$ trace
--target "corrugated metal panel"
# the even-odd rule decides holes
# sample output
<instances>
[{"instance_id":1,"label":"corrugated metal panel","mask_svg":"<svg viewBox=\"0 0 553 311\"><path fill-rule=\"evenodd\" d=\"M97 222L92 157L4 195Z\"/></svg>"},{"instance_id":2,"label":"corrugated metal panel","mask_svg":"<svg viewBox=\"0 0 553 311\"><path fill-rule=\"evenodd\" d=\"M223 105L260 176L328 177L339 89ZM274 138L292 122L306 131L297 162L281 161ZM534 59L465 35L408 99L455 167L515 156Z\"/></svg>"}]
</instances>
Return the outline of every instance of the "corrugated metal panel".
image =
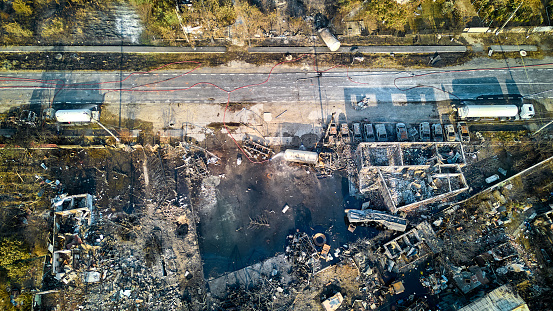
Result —
<instances>
[{"instance_id":1,"label":"corrugated metal panel","mask_svg":"<svg viewBox=\"0 0 553 311\"><path fill-rule=\"evenodd\" d=\"M508 286L504 285L489 293L484 297L460 309L459 311L529 311L528 307L524 301L519 295L514 293Z\"/></svg>"}]
</instances>

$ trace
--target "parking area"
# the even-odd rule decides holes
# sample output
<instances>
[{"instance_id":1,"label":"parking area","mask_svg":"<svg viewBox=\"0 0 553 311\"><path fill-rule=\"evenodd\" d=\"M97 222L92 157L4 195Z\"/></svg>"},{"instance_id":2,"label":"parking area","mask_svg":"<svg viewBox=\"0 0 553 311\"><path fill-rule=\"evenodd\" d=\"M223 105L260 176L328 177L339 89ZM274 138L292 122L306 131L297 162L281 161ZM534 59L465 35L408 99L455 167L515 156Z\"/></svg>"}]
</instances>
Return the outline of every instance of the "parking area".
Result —
<instances>
[{"instance_id":1,"label":"parking area","mask_svg":"<svg viewBox=\"0 0 553 311\"><path fill-rule=\"evenodd\" d=\"M428 88L418 88L403 92L395 88L345 88L344 93L346 112L347 117L349 121L360 121L364 119L368 119L372 122L392 122L417 123L425 121L436 121L442 118L448 118L449 109L443 109L443 107L448 107L449 103L436 102L436 98L434 94L434 89Z\"/></svg>"},{"instance_id":2,"label":"parking area","mask_svg":"<svg viewBox=\"0 0 553 311\"><path fill-rule=\"evenodd\" d=\"M351 135L356 142L447 142L461 141L461 137L465 143L468 139L468 127L462 123L457 123L463 125L465 135L459 136L459 126L456 127L449 123L443 124L438 122L434 123L427 122L415 123L407 123L399 122L395 123L389 122L377 122L373 123L368 120L357 122L353 122L349 124ZM356 134L357 128L361 129L361 134Z\"/></svg>"},{"instance_id":3,"label":"parking area","mask_svg":"<svg viewBox=\"0 0 553 311\"><path fill-rule=\"evenodd\" d=\"M450 101L436 101L435 90L431 88L413 88L404 92L394 88L344 88L345 108L345 116L349 124L353 135L357 123L363 134L357 140L369 142L377 141L386 142L400 141L404 142L433 141L447 141L445 125L450 123L450 116L452 112ZM421 136L421 123L427 124L424 129ZM374 131L374 140L368 132ZM442 133L435 127L440 127ZM458 136L454 140L459 141Z\"/></svg>"}]
</instances>

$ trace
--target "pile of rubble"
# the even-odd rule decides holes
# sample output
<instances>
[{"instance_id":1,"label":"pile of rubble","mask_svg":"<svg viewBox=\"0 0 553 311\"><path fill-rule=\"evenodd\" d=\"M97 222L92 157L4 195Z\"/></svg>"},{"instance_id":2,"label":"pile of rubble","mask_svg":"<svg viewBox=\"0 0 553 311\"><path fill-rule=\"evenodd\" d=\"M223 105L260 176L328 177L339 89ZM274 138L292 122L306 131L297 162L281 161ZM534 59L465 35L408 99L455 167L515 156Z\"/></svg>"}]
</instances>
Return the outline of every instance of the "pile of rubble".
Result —
<instances>
[{"instance_id":1,"label":"pile of rubble","mask_svg":"<svg viewBox=\"0 0 553 311\"><path fill-rule=\"evenodd\" d=\"M388 258L388 266L387 268L390 272L394 269L401 271L409 267L416 262L434 254L440 252L442 241L437 238L431 226L426 222L422 222L414 228L390 241L383 245L384 253Z\"/></svg>"},{"instance_id":2,"label":"pile of rubble","mask_svg":"<svg viewBox=\"0 0 553 311\"><path fill-rule=\"evenodd\" d=\"M137 146L133 152L142 150L136 175L142 181L134 184L134 211L129 214L104 207L95 205L94 197L89 194L71 196L63 195L53 199L51 216L53 236L49 247L51 260L47 261L45 269L48 274L42 286L45 291L35 299L38 309L47 308L42 302L50 301L48 295L57 295L58 304L65 309L97 310L101 308L164 310L196 309L206 300L203 278L203 272L196 232L196 217L186 193L182 188L187 186L185 179L176 187L176 177L186 175L186 167L192 175L199 174L198 168L207 169L206 162L216 158L197 148L173 147L163 148L147 146L143 148ZM178 196L175 189L183 193Z\"/></svg>"},{"instance_id":3,"label":"pile of rubble","mask_svg":"<svg viewBox=\"0 0 553 311\"><path fill-rule=\"evenodd\" d=\"M318 256L318 252L310 236L304 232L298 232L293 235L288 236L286 251L285 253L288 261L292 263L295 277L300 280L306 280L314 273L320 269L320 262Z\"/></svg>"},{"instance_id":4,"label":"pile of rubble","mask_svg":"<svg viewBox=\"0 0 553 311\"><path fill-rule=\"evenodd\" d=\"M274 154L273 150L269 146L266 142L262 141L254 141L250 136L246 136L246 137L242 142L242 148L248 157L249 158L258 162L269 160Z\"/></svg>"}]
</instances>

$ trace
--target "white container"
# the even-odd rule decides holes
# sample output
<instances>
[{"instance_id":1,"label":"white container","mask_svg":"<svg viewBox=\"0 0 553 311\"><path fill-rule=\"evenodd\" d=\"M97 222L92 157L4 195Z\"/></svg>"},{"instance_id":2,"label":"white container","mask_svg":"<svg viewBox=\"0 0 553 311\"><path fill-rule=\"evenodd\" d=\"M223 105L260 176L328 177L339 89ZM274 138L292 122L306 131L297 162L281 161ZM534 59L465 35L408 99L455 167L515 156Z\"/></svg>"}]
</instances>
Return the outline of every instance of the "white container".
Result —
<instances>
[{"instance_id":1,"label":"white container","mask_svg":"<svg viewBox=\"0 0 553 311\"><path fill-rule=\"evenodd\" d=\"M513 118L517 116L519 112L518 106L514 105L466 105L458 108L458 114L460 119L473 118Z\"/></svg>"},{"instance_id":2,"label":"white container","mask_svg":"<svg viewBox=\"0 0 553 311\"><path fill-rule=\"evenodd\" d=\"M295 162L309 164L317 164L318 162L319 156L318 158L318 153L314 152L300 150L296 150L288 149L284 152L284 159L287 161L291 162Z\"/></svg>"},{"instance_id":3,"label":"white container","mask_svg":"<svg viewBox=\"0 0 553 311\"><path fill-rule=\"evenodd\" d=\"M93 118L91 109L73 109L71 110L60 110L56 111L55 116L56 121L62 123L71 123L78 122L87 123L92 122Z\"/></svg>"},{"instance_id":4,"label":"white container","mask_svg":"<svg viewBox=\"0 0 553 311\"><path fill-rule=\"evenodd\" d=\"M330 50L334 52L336 51L340 48L341 44L340 43L332 33L326 28L323 28L318 31L321 38L325 43Z\"/></svg>"},{"instance_id":5,"label":"white container","mask_svg":"<svg viewBox=\"0 0 553 311\"><path fill-rule=\"evenodd\" d=\"M496 181L500 179L498 178L500 178L498 174L495 174L485 179L486 183L490 184L491 183L492 183Z\"/></svg>"}]
</instances>

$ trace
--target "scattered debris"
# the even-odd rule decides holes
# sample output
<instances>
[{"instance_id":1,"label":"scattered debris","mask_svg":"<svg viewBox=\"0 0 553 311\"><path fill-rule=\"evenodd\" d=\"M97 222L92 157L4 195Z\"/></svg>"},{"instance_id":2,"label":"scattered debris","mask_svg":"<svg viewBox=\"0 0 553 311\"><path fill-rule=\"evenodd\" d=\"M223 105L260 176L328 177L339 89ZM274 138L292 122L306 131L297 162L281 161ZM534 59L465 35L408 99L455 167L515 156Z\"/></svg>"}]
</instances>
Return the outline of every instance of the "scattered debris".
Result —
<instances>
[{"instance_id":1,"label":"scattered debris","mask_svg":"<svg viewBox=\"0 0 553 311\"><path fill-rule=\"evenodd\" d=\"M249 158L254 160L260 162L268 160L273 156L274 152L269 147L266 143L254 141L250 136L246 136L246 138L242 141L243 145L242 148Z\"/></svg>"}]
</instances>

